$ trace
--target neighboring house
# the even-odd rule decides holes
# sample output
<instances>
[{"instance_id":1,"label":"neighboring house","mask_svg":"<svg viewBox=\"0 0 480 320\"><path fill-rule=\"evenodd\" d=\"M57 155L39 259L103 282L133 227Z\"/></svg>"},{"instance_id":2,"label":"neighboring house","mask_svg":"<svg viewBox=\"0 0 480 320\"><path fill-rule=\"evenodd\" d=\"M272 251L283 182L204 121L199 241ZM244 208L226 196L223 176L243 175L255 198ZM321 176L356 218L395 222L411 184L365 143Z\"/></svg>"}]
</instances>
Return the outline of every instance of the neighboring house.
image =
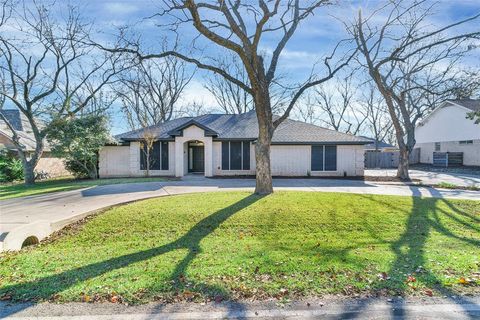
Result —
<instances>
[{"instance_id":1,"label":"neighboring house","mask_svg":"<svg viewBox=\"0 0 480 320\"><path fill-rule=\"evenodd\" d=\"M31 126L27 118L18 109L2 109L0 111L7 119L16 131L20 138L20 142L27 154L34 152L36 143ZM50 152L50 148L47 142L42 156L34 170L37 171L43 171L48 172L51 177L65 176L70 174L65 168L63 160L52 156ZM12 140L12 133L3 119L0 116L0 149L6 149L13 154L17 155L17 149Z\"/></svg>"},{"instance_id":2,"label":"neighboring house","mask_svg":"<svg viewBox=\"0 0 480 320\"><path fill-rule=\"evenodd\" d=\"M258 135L258 125L255 111L239 115L209 114L197 117L186 117L173 120L148 128L147 132L155 135L158 139L154 146L151 159L150 175L181 177L189 173L201 173L207 177L216 176L255 175L255 142ZM271 152L271 168L273 176L364 176L364 144L369 142L364 139L302 122L287 119L277 129L273 137ZM145 154L140 148L144 130L138 130L117 135L118 145L106 146L100 150L99 171L101 177L130 176L144 176L146 167Z\"/></svg>"},{"instance_id":3,"label":"neighboring house","mask_svg":"<svg viewBox=\"0 0 480 320\"><path fill-rule=\"evenodd\" d=\"M383 141L378 141L373 138L371 138L364 136L359 136L364 139L370 141L370 143L369 144L365 144L364 147L365 151L375 151L388 152L399 151L398 147L395 146L390 144Z\"/></svg>"},{"instance_id":4,"label":"neighboring house","mask_svg":"<svg viewBox=\"0 0 480 320\"><path fill-rule=\"evenodd\" d=\"M480 110L480 100L468 99L463 99L459 100L447 100L429 114L415 129L416 144L415 148L420 148L420 163L433 163L433 152L459 152L463 153L463 165L480 166L480 125L474 123L474 120L467 119L466 117L469 112Z\"/></svg>"}]
</instances>

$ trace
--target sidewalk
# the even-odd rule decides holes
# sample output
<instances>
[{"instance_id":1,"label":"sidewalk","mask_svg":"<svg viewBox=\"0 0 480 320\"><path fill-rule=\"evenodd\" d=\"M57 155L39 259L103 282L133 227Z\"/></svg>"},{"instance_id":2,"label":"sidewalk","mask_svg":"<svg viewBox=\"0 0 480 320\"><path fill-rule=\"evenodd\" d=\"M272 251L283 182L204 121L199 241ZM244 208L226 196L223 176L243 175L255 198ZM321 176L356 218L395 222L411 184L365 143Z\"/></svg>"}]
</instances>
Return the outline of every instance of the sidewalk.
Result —
<instances>
[{"instance_id":1,"label":"sidewalk","mask_svg":"<svg viewBox=\"0 0 480 320\"><path fill-rule=\"evenodd\" d=\"M147 305L129 306L107 303L93 303L43 304L33 305L0 303L0 319L46 319L57 320L64 319L87 320L103 320L110 319L114 320L175 319L311 319L315 318L328 319L472 319L480 317L480 298L459 298L414 298L404 299L400 298L352 299L330 298L291 302L282 305L277 301L242 303L237 302L221 303L181 303L165 305L152 303Z\"/></svg>"}]
</instances>

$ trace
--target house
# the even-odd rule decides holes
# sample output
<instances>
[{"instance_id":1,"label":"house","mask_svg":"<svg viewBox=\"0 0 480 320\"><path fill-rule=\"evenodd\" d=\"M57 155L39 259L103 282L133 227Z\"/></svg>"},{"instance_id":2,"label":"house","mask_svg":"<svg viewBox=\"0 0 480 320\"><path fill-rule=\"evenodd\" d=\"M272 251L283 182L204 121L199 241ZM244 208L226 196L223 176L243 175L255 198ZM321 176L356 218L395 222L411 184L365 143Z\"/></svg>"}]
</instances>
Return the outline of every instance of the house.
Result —
<instances>
[{"instance_id":1,"label":"house","mask_svg":"<svg viewBox=\"0 0 480 320\"><path fill-rule=\"evenodd\" d=\"M395 146L391 144L387 143L383 141L379 141L369 137L364 136L360 136L360 137L370 141L370 143L364 145L364 148L366 152L373 151L387 152L391 152L398 151L398 147Z\"/></svg>"},{"instance_id":2,"label":"house","mask_svg":"<svg viewBox=\"0 0 480 320\"><path fill-rule=\"evenodd\" d=\"M150 127L145 130L136 130L116 136L118 144L106 146L99 151L99 172L101 177L134 176L144 176L146 167L146 153L142 147L142 142L146 132L158 138L151 153L150 175L181 177L189 173L200 173L208 177L217 176L255 175L255 142L258 135L258 125L255 111L238 115L210 114L194 117L183 117ZM369 142L364 139L302 122L287 119L277 129L273 137L271 152L271 164L272 176L364 176L364 144Z\"/></svg>"},{"instance_id":3,"label":"house","mask_svg":"<svg viewBox=\"0 0 480 320\"><path fill-rule=\"evenodd\" d=\"M31 125L25 115L17 109L1 109L0 111L15 130L20 138L20 142L27 155L34 152L36 144ZM66 176L71 174L66 169L63 160L51 155L50 148L47 142L45 142L45 149L34 171L43 171L48 173L52 177ZM3 119L0 116L0 150L5 149L12 154L17 155L17 149L12 140L12 132Z\"/></svg>"},{"instance_id":4,"label":"house","mask_svg":"<svg viewBox=\"0 0 480 320\"><path fill-rule=\"evenodd\" d=\"M476 124L471 120L466 117L469 112L480 110L480 100L468 99L462 99L458 100L448 100L444 102L435 109L419 123L415 130L416 143L415 147L420 149L420 163L432 164L434 152L445 153L450 153L454 152L463 154L463 164L470 166L480 166L480 125Z\"/></svg>"}]
</instances>

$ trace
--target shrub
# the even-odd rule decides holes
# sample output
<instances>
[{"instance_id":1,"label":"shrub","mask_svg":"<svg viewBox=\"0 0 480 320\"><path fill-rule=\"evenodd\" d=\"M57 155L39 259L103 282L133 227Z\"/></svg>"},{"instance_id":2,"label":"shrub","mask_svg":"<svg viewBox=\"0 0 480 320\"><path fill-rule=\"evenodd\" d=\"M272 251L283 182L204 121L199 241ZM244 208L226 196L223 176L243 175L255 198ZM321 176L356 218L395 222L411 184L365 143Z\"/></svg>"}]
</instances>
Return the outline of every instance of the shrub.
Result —
<instances>
[{"instance_id":1,"label":"shrub","mask_svg":"<svg viewBox=\"0 0 480 320\"><path fill-rule=\"evenodd\" d=\"M21 160L17 159L12 155L5 151L0 151L0 182L10 182L18 180L22 180L24 177L23 172L23 168Z\"/></svg>"}]
</instances>

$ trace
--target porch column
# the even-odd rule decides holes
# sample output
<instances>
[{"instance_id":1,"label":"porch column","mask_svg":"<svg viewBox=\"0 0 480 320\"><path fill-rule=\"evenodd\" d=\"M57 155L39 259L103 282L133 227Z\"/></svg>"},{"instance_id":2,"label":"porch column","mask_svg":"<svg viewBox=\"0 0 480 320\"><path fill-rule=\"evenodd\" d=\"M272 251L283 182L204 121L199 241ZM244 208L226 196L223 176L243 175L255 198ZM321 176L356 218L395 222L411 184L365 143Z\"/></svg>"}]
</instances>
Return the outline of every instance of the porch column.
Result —
<instances>
[{"instance_id":1,"label":"porch column","mask_svg":"<svg viewBox=\"0 0 480 320\"><path fill-rule=\"evenodd\" d=\"M184 173L184 144L182 140L183 139L176 138L175 141L175 177L183 177Z\"/></svg>"}]
</instances>

